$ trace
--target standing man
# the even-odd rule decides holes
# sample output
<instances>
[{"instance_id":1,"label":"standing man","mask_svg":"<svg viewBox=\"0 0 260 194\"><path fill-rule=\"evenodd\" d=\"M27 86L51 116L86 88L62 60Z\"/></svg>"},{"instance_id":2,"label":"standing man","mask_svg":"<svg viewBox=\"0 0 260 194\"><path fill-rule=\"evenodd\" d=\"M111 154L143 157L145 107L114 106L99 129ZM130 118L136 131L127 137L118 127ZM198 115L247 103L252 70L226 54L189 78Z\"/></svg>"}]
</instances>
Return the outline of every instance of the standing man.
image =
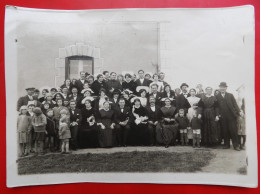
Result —
<instances>
[{"instance_id":1,"label":"standing man","mask_svg":"<svg viewBox=\"0 0 260 194\"><path fill-rule=\"evenodd\" d=\"M109 71L103 71L104 80L105 82L109 81L110 77L109 76Z\"/></svg>"},{"instance_id":2,"label":"standing man","mask_svg":"<svg viewBox=\"0 0 260 194\"><path fill-rule=\"evenodd\" d=\"M165 77L165 74L162 72L160 72L159 75L159 81L163 83L164 86L168 85L168 83L164 81Z\"/></svg>"},{"instance_id":3,"label":"standing man","mask_svg":"<svg viewBox=\"0 0 260 194\"><path fill-rule=\"evenodd\" d=\"M26 88L27 94L28 95L19 98L17 104L17 111L19 111L22 105L23 106L27 106L29 102L34 104L36 107L40 107L40 104L36 96L34 96L34 94L35 88L33 87L29 87L31 88Z\"/></svg>"},{"instance_id":4,"label":"standing man","mask_svg":"<svg viewBox=\"0 0 260 194\"><path fill-rule=\"evenodd\" d=\"M187 90L189 86L186 83L182 83L180 87L181 91L180 96L179 94L176 98L176 105L177 111L176 109L177 113L180 109L184 109L186 115L186 112L187 114L189 107L190 109L190 105L187 99L187 97L191 96L190 95Z\"/></svg>"},{"instance_id":5,"label":"standing man","mask_svg":"<svg viewBox=\"0 0 260 194\"><path fill-rule=\"evenodd\" d=\"M152 96L155 98L155 104L158 106L160 106L160 102L162 97L162 93L158 92L158 85L155 83L151 85L151 95L150 93L149 97Z\"/></svg>"},{"instance_id":6,"label":"standing man","mask_svg":"<svg viewBox=\"0 0 260 194\"><path fill-rule=\"evenodd\" d=\"M131 110L129 107L125 106L125 100L124 98L120 98L119 101L119 105L115 110L115 121L116 125L115 130L115 137L118 145L126 147L127 146L127 142L128 136L130 130L131 114Z\"/></svg>"},{"instance_id":7,"label":"standing man","mask_svg":"<svg viewBox=\"0 0 260 194\"><path fill-rule=\"evenodd\" d=\"M69 90L65 85L62 89L62 94L64 99L69 100Z\"/></svg>"},{"instance_id":8,"label":"standing man","mask_svg":"<svg viewBox=\"0 0 260 194\"><path fill-rule=\"evenodd\" d=\"M233 94L226 92L228 86L227 86L226 82L221 82L219 86L219 89L220 93L216 96L219 107L219 115L217 112L216 120L220 120L221 123L223 128L224 136L224 149L229 149L230 147L230 137L232 140L232 144L235 150L240 151L239 147L237 131L238 131L237 126L237 118L242 114L239 108L233 95Z\"/></svg>"},{"instance_id":9,"label":"standing man","mask_svg":"<svg viewBox=\"0 0 260 194\"><path fill-rule=\"evenodd\" d=\"M144 78L145 74L144 76L144 71L142 70L140 70L138 71L139 79L138 78L135 82L135 87L136 87L141 86L145 86L149 87L150 83L147 79ZM136 88L135 88L135 92L136 92Z\"/></svg>"},{"instance_id":10,"label":"standing man","mask_svg":"<svg viewBox=\"0 0 260 194\"><path fill-rule=\"evenodd\" d=\"M72 94L69 95L69 100L74 100L76 104L77 109L78 108L81 108L81 103L82 97L78 94L78 90L77 87L72 87Z\"/></svg>"},{"instance_id":11,"label":"standing man","mask_svg":"<svg viewBox=\"0 0 260 194\"><path fill-rule=\"evenodd\" d=\"M78 90L79 94L83 89L84 84L87 83L86 76L85 77L86 73L83 71L81 71L80 74L80 79L75 81L75 84L79 91Z\"/></svg>"},{"instance_id":12,"label":"standing man","mask_svg":"<svg viewBox=\"0 0 260 194\"><path fill-rule=\"evenodd\" d=\"M114 90L121 91L122 91L122 86L118 80L117 79L117 74L115 72L111 72L110 75L110 80L107 81L107 86L110 93L110 97L112 97L112 94Z\"/></svg>"},{"instance_id":13,"label":"standing man","mask_svg":"<svg viewBox=\"0 0 260 194\"><path fill-rule=\"evenodd\" d=\"M80 126L79 126L81 122L82 118L81 111L77 108L76 107L76 101L74 100L70 100L70 107L69 111L70 115L70 122L71 140L71 146L73 150L77 150L78 148L78 133Z\"/></svg>"}]
</instances>

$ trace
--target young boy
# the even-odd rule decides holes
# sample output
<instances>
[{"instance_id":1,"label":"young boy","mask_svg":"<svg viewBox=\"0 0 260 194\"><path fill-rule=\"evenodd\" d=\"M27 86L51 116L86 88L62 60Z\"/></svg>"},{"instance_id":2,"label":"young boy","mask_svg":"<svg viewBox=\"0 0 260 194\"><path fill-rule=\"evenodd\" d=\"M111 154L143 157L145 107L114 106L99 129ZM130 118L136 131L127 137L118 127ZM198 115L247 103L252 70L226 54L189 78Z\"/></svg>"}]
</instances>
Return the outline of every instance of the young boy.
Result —
<instances>
[{"instance_id":1,"label":"young boy","mask_svg":"<svg viewBox=\"0 0 260 194\"><path fill-rule=\"evenodd\" d=\"M196 110L193 115L193 117L190 122L190 126L193 132L193 147L194 149L197 143L197 147L200 147L200 139L201 135L202 121L199 117L198 119L198 114Z\"/></svg>"},{"instance_id":2,"label":"young boy","mask_svg":"<svg viewBox=\"0 0 260 194\"><path fill-rule=\"evenodd\" d=\"M184 109L180 109L179 111L178 118L177 116L176 120L179 125L179 127L181 142L182 147L184 144L187 145L188 145L188 141L187 130L189 126L189 121L187 117L186 118Z\"/></svg>"},{"instance_id":3,"label":"young boy","mask_svg":"<svg viewBox=\"0 0 260 194\"><path fill-rule=\"evenodd\" d=\"M52 153L54 150L54 139L56 131L55 130L55 120L53 116L54 116L53 110L52 109L48 109L46 115L47 113L47 122L46 129L47 133L45 141L45 148L49 148L49 149Z\"/></svg>"},{"instance_id":4,"label":"young boy","mask_svg":"<svg viewBox=\"0 0 260 194\"><path fill-rule=\"evenodd\" d=\"M63 115L60 120L59 133L59 138L61 141L61 153L64 154L62 153L67 153L68 155L69 151L69 140L71 137L71 133L69 127L67 123L67 116Z\"/></svg>"}]
</instances>

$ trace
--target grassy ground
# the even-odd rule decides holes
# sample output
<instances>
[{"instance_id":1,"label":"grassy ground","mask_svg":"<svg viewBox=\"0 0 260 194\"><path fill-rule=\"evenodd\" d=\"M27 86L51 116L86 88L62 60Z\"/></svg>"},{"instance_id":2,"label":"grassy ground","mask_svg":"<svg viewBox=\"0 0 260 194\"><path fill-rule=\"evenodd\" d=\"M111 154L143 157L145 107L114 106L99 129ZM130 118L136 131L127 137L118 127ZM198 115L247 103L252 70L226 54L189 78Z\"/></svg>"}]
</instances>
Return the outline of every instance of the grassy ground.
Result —
<instances>
[{"instance_id":1,"label":"grassy ground","mask_svg":"<svg viewBox=\"0 0 260 194\"><path fill-rule=\"evenodd\" d=\"M208 165L211 159L212 159L216 156L209 151L202 150L198 150L192 153L188 152L181 153L156 151L154 152L121 152L106 154L92 154L88 153L84 154L73 154L67 155L55 154L33 157L22 158L18 160L18 172L20 175L27 174L57 173L66 173L101 172L193 172L200 171L202 167Z\"/></svg>"}]
</instances>

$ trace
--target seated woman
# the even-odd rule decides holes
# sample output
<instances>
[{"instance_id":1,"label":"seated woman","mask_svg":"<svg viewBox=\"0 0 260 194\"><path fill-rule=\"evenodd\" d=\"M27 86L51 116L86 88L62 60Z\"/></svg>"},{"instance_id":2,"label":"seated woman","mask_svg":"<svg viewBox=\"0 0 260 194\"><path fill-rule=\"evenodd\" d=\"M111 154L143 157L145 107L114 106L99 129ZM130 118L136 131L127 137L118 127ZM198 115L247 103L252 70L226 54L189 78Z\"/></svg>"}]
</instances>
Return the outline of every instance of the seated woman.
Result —
<instances>
[{"instance_id":1,"label":"seated woman","mask_svg":"<svg viewBox=\"0 0 260 194\"><path fill-rule=\"evenodd\" d=\"M130 137L130 144L137 145L147 145L148 143L148 135L147 128L148 122L147 124L148 118L148 112L146 108L142 107L141 102L139 98L137 98L134 100L134 104L132 109L133 119Z\"/></svg>"},{"instance_id":2,"label":"seated woman","mask_svg":"<svg viewBox=\"0 0 260 194\"><path fill-rule=\"evenodd\" d=\"M165 106L160 109L161 111L161 120L160 125L157 125L156 130L156 138L157 142L161 144L162 143L164 144L167 149L171 143L172 144L175 145L176 141L177 134L178 130L178 125L176 121L175 122L176 107L171 106L171 102L170 98L165 98Z\"/></svg>"},{"instance_id":3,"label":"seated woman","mask_svg":"<svg viewBox=\"0 0 260 194\"><path fill-rule=\"evenodd\" d=\"M133 82L131 74L127 73L125 75L125 80L122 84L123 90L130 90L132 93L135 92L136 85L134 81Z\"/></svg>"},{"instance_id":4,"label":"seated woman","mask_svg":"<svg viewBox=\"0 0 260 194\"><path fill-rule=\"evenodd\" d=\"M137 92L141 95L140 96L136 96L131 99L132 104L137 97L140 101L142 106L142 107L146 107L148 105L148 101L147 96L148 90L149 88L147 87L140 86L137 88ZM139 90L139 88L142 88L140 87L144 87L143 88Z\"/></svg>"},{"instance_id":5,"label":"seated woman","mask_svg":"<svg viewBox=\"0 0 260 194\"><path fill-rule=\"evenodd\" d=\"M81 148L94 148L99 146L98 139L98 132L96 122L96 112L92 106L92 102L90 99L86 99L84 102L84 106L85 105L81 110L82 116L81 127L79 131L79 144Z\"/></svg>"},{"instance_id":6,"label":"seated woman","mask_svg":"<svg viewBox=\"0 0 260 194\"><path fill-rule=\"evenodd\" d=\"M114 116L114 111L110 109L110 105L108 101L105 101L103 104L103 109L99 110L97 116L98 135L98 139L100 147L104 148L107 147L112 147L114 138L113 137L113 131L115 127Z\"/></svg>"}]
</instances>

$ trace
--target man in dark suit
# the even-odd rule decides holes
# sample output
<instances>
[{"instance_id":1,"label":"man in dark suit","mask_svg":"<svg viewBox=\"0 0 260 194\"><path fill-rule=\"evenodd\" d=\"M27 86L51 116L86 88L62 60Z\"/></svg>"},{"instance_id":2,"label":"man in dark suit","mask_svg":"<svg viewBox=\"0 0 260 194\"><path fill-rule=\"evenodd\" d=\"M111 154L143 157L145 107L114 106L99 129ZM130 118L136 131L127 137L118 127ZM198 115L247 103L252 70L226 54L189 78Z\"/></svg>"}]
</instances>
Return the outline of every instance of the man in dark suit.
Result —
<instances>
[{"instance_id":1,"label":"man in dark suit","mask_svg":"<svg viewBox=\"0 0 260 194\"><path fill-rule=\"evenodd\" d=\"M81 112L80 109L76 108L76 102L75 100L71 100L70 103L70 110L69 108L70 116L70 123L71 139L71 146L73 150L76 150L78 147L78 131L80 127L79 125L80 125L82 118Z\"/></svg>"},{"instance_id":2,"label":"man in dark suit","mask_svg":"<svg viewBox=\"0 0 260 194\"><path fill-rule=\"evenodd\" d=\"M112 98L110 98L111 105L110 103L111 106L111 109L114 110L118 107L119 103L119 99L120 91L117 89L115 89L114 91L113 89Z\"/></svg>"},{"instance_id":3,"label":"man in dark suit","mask_svg":"<svg viewBox=\"0 0 260 194\"><path fill-rule=\"evenodd\" d=\"M190 105L187 99L187 97L191 96L190 95L187 90L188 86L189 87L186 83L182 83L180 87L181 91L182 90L181 94L176 97L176 105L177 113L180 109L184 109L186 115L186 112L187 114L189 107L190 109Z\"/></svg>"},{"instance_id":4,"label":"man in dark suit","mask_svg":"<svg viewBox=\"0 0 260 194\"><path fill-rule=\"evenodd\" d=\"M161 102L160 102L162 97L162 93L158 92L158 85L155 83L151 85L151 95L150 93L149 97L152 96L155 98L155 104L158 106L160 106Z\"/></svg>"},{"instance_id":5,"label":"man in dark suit","mask_svg":"<svg viewBox=\"0 0 260 194\"><path fill-rule=\"evenodd\" d=\"M135 81L135 85L136 87L141 86L145 86L149 87L150 83L149 80L145 79L144 76L144 71L143 70L139 70L138 73L139 77L140 78ZM135 91L136 93L136 88Z\"/></svg>"},{"instance_id":6,"label":"man in dark suit","mask_svg":"<svg viewBox=\"0 0 260 194\"><path fill-rule=\"evenodd\" d=\"M219 116L216 116L216 120L220 120L221 123L223 128L224 134L224 149L229 149L230 147L230 138L232 139L232 143L235 150L240 151L238 142L237 127L237 121L238 115L239 117L241 113L239 108L233 95L233 94L226 92L227 88L227 84L225 82L221 82L219 86L219 89L220 93L216 96L219 108L218 110L219 114L216 114Z\"/></svg>"},{"instance_id":7,"label":"man in dark suit","mask_svg":"<svg viewBox=\"0 0 260 194\"><path fill-rule=\"evenodd\" d=\"M160 117L160 107L155 104L156 100L154 97L155 96L150 96L149 99L149 106L147 106L148 116L148 129L149 139L149 143L151 146L155 145L155 133L156 127L159 123Z\"/></svg>"},{"instance_id":8,"label":"man in dark suit","mask_svg":"<svg viewBox=\"0 0 260 194\"><path fill-rule=\"evenodd\" d=\"M83 71L81 71L80 74L80 79L75 81L75 84L78 89L79 94L83 89L84 84L87 83L88 83L85 76L87 74Z\"/></svg>"},{"instance_id":9,"label":"man in dark suit","mask_svg":"<svg viewBox=\"0 0 260 194\"><path fill-rule=\"evenodd\" d=\"M111 72L110 75L110 79L106 82L107 84L107 89L108 87L110 97L112 97L112 94L114 90L118 90L122 91L122 86L118 80L117 79L117 74L115 72Z\"/></svg>"},{"instance_id":10,"label":"man in dark suit","mask_svg":"<svg viewBox=\"0 0 260 194\"><path fill-rule=\"evenodd\" d=\"M115 137L118 144L120 146L122 145L126 147L127 143L128 136L130 129L131 115L131 110L129 107L125 106L125 100L124 98L120 98L119 101L119 105L115 110L115 121L116 125L115 130Z\"/></svg>"},{"instance_id":11,"label":"man in dark suit","mask_svg":"<svg viewBox=\"0 0 260 194\"><path fill-rule=\"evenodd\" d=\"M83 97L78 94L78 89L75 87L73 87L72 90L72 94L69 95L69 100L74 100L76 103L76 108L82 109L80 108L84 105L81 104L82 98Z\"/></svg>"},{"instance_id":12,"label":"man in dark suit","mask_svg":"<svg viewBox=\"0 0 260 194\"><path fill-rule=\"evenodd\" d=\"M19 111L22 105L23 107L24 105L27 106L28 104L28 102L34 103L36 107L40 107L41 103L40 104L36 96L33 96L35 88L31 87L30 88L26 88L27 94L28 95L19 98L17 104L17 111Z\"/></svg>"}]
</instances>

